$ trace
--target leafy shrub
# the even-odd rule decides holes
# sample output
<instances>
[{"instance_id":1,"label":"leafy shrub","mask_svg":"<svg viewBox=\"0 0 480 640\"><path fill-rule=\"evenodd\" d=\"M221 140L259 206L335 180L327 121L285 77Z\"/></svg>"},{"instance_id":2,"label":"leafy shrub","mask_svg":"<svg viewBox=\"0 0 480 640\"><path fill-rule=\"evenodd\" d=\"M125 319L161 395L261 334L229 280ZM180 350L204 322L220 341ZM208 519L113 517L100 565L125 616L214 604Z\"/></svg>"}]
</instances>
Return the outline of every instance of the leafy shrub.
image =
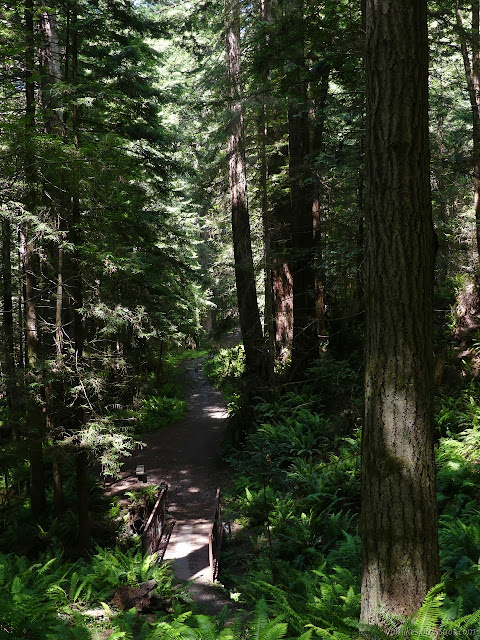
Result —
<instances>
[{"instance_id":1,"label":"leafy shrub","mask_svg":"<svg viewBox=\"0 0 480 640\"><path fill-rule=\"evenodd\" d=\"M375 637L384 639L392 636L412 638L414 640L428 640L432 638L454 636L462 636L467 637L477 635L480 628L480 610L462 617L458 609L450 607L444 592L445 585L441 583L429 591L420 609L413 615L409 617L395 616L383 611L382 619L383 629L362 626L361 631Z\"/></svg>"},{"instance_id":2,"label":"leafy shrub","mask_svg":"<svg viewBox=\"0 0 480 640\"><path fill-rule=\"evenodd\" d=\"M475 427L464 431L451 438L443 438L439 445L436 456L437 466L437 497L441 511L453 515L461 515L469 503L478 499L478 491L480 475L480 432Z\"/></svg>"},{"instance_id":3,"label":"leafy shrub","mask_svg":"<svg viewBox=\"0 0 480 640\"><path fill-rule=\"evenodd\" d=\"M171 397L159 395L157 396L151 396L144 401L144 405L140 412L138 423L138 430L141 432L152 432L166 427L178 420L187 412L187 405L184 400L176 397Z\"/></svg>"},{"instance_id":4,"label":"leafy shrub","mask_svg":"<svg viewBox=\"0 0 480 640\"><path fill-rule=\"evenodd\" d=\"M303 387L305 393L322 406L331 408L336 412L347 409L354 410L356 416L360 415L363 382L361 370L361 362L354 367L348 360L337 360L328 353L322 353L319 359L314 362L307 372L307 381Z\"/></svg>"},{"instance_id":5,"label":"leafy shrub","mask_svg":"<svg viewBox=\"0 0 480 640\"><path fill-rule=\"evenodd\" d=\"M305 633L307 621L321 635L320 629L353 635L359 630L343 622L346 616L359 617L360 565L359 540L355 533L359 501L359 433L345 438L308 389L300 388L283 394L276 389L255 404L255 426L246 437L243 449L232 454L231 461L237 473L234 477L235 507L247 518L250 529L250 546L246 547L245 536L239 535L239 544L246 571L242 578L229 577L234 581L243 601L248 605L266 597L275 615L282 615L288 623L289 634ZM235 549L235 538L231 546Z\"/></svg>"},{"instance_id":6,"label":"leafy shrub","mask_svg":"<svg viewBox=\"0 0 480 640\"><path fill-rule=\"evenodd\" d=\"M118 585L136 586L137 584L154 578L158 582L157 592L167 596L173 592L172 582L173 578L168 565L163 563L157 564L155 555L145 555L137 549L131 549L123 552L116 548L111 550L97 547L96 552L92 559L88 581L101 601L109 598Z\"/></svg>"},{"instance_id":7,"label":"leafy shrub","mask_svg":"<svg viewBox=\"0 0 480 640\"><path fill-rule=\"evenodd\" d=\"M358 619L360 611L360 580L350 569L339 566L331 566L325 561L313 570L299 571L288 562L280 561L276 563L275 583L272 583L272 578L267 568L249 572L245 585L245 590L242 595L248 603L257 601L263 597L267 600L271 612L285 621L288 625L289 635L294 637L305 632L307 627L316 632L315 637L347 638L358 636Z\"/></svg>"},{"instance_id":8,"label":"leafy shrub","mask_svg":"<svg viewBox=\"0 0 480 640\"><path fill-rule=\"evenodd\" d=\"M45 630L53 631L58 629L60 637L69 637L67 625L57 618L57 605L62 603L63 595L69 584L70 571L62 565L60 555L33 563L22 557L16 557L8 555L0 555L0 587L2 594L0 601L0 630L15 637L43 638Z\"/></svg>"},{"instance_id":9,"label":"leafy shrub","mask_svg":"<svg viewBox=\"0 0 480 640\"><path fill-rule=\"evenodd\" d=\"M469 428L477 429L480 424L480 385L472 379L467 386L456 390L452 390L447 394L443 394L436 399L437 409L435 419L436 426L438 433L444 436L453 436Z\"/></svg>"},{"instance_id":10,"label":"leafy shrub","mask_svg":"<svg viewBox=\"0 0 480 640\"><path fill-rule=\"evenodd\" d=\"M470 523L463 522L458 518L446 515L442 516L440 520L440 533L439 537L442 551L441 560L443 569L448 571L451 576L458 577L468 569L478 564L480 556L480 511L475 511L470 517Z\"/></svg>"},{"instance_id":11,"label":"leafy shrub","mask_svg":"<svg viewBox=\"0 0 480 640\"><path fill-rule=\"evenodd\" d=\"M210 382L220 389L227 402L228 411L230 415L234 414L239 409L241 393L239 382L244 372L245 364L245 359L243 345L238 345L228 349L223 349L218 353L206 359L203 366L203 370L205 375Z\"/></svg>"},{"instance_id":12,"label":"leafy shrub","mask_svg":"<svg viewBox=\"0 0 480 640\"><path fill-rule=\"evenodd\" d=\"M245 366L245 357L243 345L237 345L226 349L222 349L216 354L207 359L204 364L204 371L208 378L213 380L217 383L223 384L225 379L232 378L238 379L243 375Z\"/></svg>"}]
</instances>

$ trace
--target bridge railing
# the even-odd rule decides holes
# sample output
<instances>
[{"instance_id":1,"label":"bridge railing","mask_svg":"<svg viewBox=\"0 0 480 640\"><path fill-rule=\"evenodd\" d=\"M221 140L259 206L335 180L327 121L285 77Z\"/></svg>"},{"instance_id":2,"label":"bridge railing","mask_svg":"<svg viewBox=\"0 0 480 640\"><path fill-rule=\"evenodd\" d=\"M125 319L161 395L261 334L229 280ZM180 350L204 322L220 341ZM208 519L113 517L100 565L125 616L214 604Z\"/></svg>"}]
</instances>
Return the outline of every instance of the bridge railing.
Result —
<instances>
[{"instance_id":1,"label":"bridge railing","mask_svg":"<svg viewBox=\"0 0 480 640\"><path fill-rule=\"evenodd\" d=\"M211 580L213 582L215 581L218 575L220 554L223 532L223 524L221 518L221 511L220 488L218 488L216 494L212 520L212 527L209 536L209 556Z\"/></svg>"},{"instance_id":2,"label":"bridge railing","mask_svg":"<svg viewBox=\"0 0 480 640\"><path fill-rule=\"evenodd\" d=\"M161 488L158 498L152 511L149 516L142 533L142 552L152 554L157 552L157 562L162 562L171 534L175 522L167 518L167 501L168 487L165 486Z\"/></svg>"}]
</instances>

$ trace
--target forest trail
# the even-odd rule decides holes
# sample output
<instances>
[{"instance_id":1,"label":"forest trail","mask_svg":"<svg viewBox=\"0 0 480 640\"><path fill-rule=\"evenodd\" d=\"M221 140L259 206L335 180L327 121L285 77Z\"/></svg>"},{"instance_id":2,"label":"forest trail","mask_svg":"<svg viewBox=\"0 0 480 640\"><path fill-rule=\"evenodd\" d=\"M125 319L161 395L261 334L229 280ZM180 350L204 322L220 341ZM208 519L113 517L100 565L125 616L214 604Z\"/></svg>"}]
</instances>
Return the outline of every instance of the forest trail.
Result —
<instances>
[{"instance_id":1,"label":"forest trail","mask_svg":"<svg viewBox=\"0 0 480 640\"><path fill-rule=\"evenodd\" d=\"M203 359L185 361L179 373L189 411L181 420L160 431L143 437L146 447L125 460L122 470L121 478L110 486L110 495L121 495L125 492L145 485L138 482L135 473L136 465L144 464L149 484L169 483L169 513L176 522L164 559L171 561L177 579L191 582L189 589L192 599L212 613L218 613L224 606L234 604L221 590L210 583L208 542L217 487L224 487L230 474L220 459L221 438L227 416L226 405L221 395L205 378L202 371Z\"/></svg>"}]
</instances>

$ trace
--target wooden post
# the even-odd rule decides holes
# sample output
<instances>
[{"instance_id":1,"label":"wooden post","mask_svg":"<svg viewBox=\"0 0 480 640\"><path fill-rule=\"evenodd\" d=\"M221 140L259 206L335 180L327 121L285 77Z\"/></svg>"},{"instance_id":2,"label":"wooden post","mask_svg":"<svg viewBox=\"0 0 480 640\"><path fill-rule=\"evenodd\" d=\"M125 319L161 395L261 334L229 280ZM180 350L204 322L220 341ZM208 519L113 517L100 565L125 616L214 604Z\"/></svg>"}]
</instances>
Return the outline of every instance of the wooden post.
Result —
<instances>
[{"instance_id":1,"label":"wooden post","mask_svg":"<svg viewBox=\"0 0 480 640\"><path fill-rule=\"evenodd\" d=\"M147 483L147 476L145 472L145 466L143 465L138 465L136 468L136 472L137 480L140 482Z\"/></svg>"}]
</instances>

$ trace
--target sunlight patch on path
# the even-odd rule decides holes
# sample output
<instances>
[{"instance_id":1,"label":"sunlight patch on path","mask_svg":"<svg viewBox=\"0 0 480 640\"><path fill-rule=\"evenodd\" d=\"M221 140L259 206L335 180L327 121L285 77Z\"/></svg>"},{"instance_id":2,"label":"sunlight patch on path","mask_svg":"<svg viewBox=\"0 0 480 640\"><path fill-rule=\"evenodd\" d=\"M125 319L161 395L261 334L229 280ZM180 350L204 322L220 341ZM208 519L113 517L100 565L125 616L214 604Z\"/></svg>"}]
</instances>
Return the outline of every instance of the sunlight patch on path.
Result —
<instances>
[{"instance_id":1,"label":"sunlight patch on path","mask_svg":"<svg viewBox=\"0 0 480 640\"><path fill-rule=\"evenodd\" d=\"M176 523L165 556L165 560L171 560L176 577L181 580L194 580L197 582L206 583L210 583L210 570L209 561L208 538L212 524L204 520L196 520L198 521L182 522Z\"/></svg>"}]
</instances>

